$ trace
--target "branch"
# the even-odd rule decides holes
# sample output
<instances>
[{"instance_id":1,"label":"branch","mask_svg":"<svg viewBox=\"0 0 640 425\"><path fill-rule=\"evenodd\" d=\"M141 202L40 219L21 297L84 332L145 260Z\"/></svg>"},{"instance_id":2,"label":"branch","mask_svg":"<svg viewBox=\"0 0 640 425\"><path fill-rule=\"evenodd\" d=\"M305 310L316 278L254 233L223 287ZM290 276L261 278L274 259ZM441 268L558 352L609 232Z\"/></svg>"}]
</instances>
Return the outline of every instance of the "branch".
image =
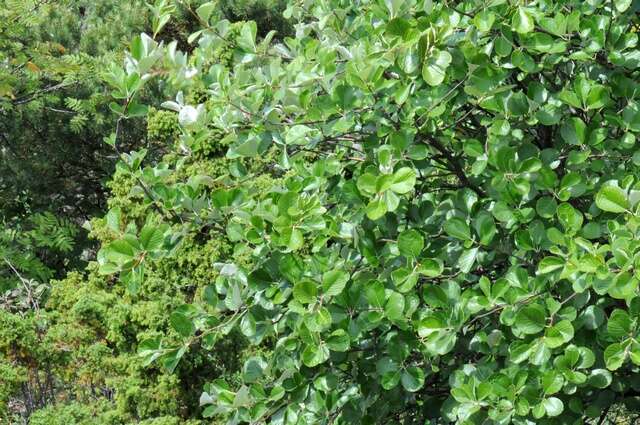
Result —
<instances>
[{"instance_id":1,"label":"branch","mask_svg":"<svg viewBox=\"0 0 640 425\"><path fill-rule=\"evenodd\" d=\"M39 312L39 305L37 299L33 295L31 289L28 284L29 281L22 276L9 260L5 257L3 257L3 260L16 275L24 287L27 293L29 304L31 304L36 312Z\"/></svg>"},{"instance_id":2,"label":"branch","mask_svg":"<svg viewBox=\"0 0 640 425\"><path fill-rule=\"evenodd\" d=\"M35 92L29 95L13 100L12 103L15 105L19 105L31 102L41 95L50 92L64 88L69 86L69 84L61 83L52 86L46 87Z\"/></svg>"},{"instance_id":3,"label":"branch","mask_svg":"<svg viewBox=\"0 0 640 425\"><path fill-rule=\"evenodd\" d=\"M610 404L607 408L603 410L600 417L598 421L598 425L603 425L606 418L611 407L611 405Z\"/></svg>"},{"instance_id":4,"label":"branch","mask_svg":"<svg viewBox=\"0 0 640 425\"><path fill-rule=\"evenodd\" d=\"M470 327L474 323L482 319L483 318L491 315L502 310L511 304L500 304L490 310L489 311L474 317L472 320L465 324L465 328ZM542 292L538 293L535 293L528 296L516 302L515 301L515 305L526 304L528 303L538 296L542 295Z\"/></svg>"},{"instance_id":5,"label":"branch","mask_svg":"<svg viewBox=\"0 0 640 425\"><path fill-rule=\"evenodd\" d=\"M459 161L435 138L430 136L424 136L426 140L423 140L423 142L437 150L446 160L449 165L449 169L453 172L464 185L477 193L480 197L485 197L486 193L478 186L469 180L465 173L463 168Z\"/></svg>"}]
</instances>

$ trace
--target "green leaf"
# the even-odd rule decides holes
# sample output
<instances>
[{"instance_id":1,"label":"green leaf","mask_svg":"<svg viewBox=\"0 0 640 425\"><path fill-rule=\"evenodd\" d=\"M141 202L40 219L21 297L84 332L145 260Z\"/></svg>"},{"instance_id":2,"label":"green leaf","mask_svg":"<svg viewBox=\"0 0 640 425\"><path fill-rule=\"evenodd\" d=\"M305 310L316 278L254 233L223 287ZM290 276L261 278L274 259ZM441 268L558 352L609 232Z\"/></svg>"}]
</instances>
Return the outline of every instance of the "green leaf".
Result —
<instances>
[{"instance_id":1,"label":"green leaf","mask_svg":"<svg viewBox=\"0 0 640 425\"><path fill-rule=\"evenodd\" d=\"M611 185L604 185L598 192L595 199L597 207L606 212L620 213L625 212L629 209L629 204L625 192L617 186Z\"/></svg>"},{"instance_id":2,"label":"green leaf","mask_svg":"<svg viewBox=\"0 0 640 425\"><path fill-rule=\"evenodd\" d=\"M550 218L554 216L557 208L557 203L554 198L546 196L538 199L536 203L536 211L541 217L546 218Z\"/></svg>"},{"instance_id":3,"label":"green leaf","mask_svg":"<svg viewBox=\"0 0 640 425\"><path fill-rule=\"evenodd\" d=\"M377 192L377 185L376 187L377 176L370 173L365 173L358 177L357 184L358 189L361 193L371 195Z\"/></svg>"},{"instance_id":4,"label":"green leaf","mask_svg":"<svg viewBox=\"0 0 640 425\"><path fill-rule=\"evenodd\" d=\"M415 366L411 366L404 370L401 377L401 382L404 389L410 392L415 392L419 390L423 387L425 379L425 375L423 370Z\"/></svg>"},{"instance_id":5,"label":"green leaf","mask_svg":"<svg viewBox=\"0 0 640 425\"><path fill-rule=\"evenodd\" d=\"M559 399L555 397L550 397L545 399L543 403L547 416L551 417L555 417L560 415L564 411L564 406L563 402Z\"/></svg>"},{"instance_id":6,"label":"green leaf","mask_svg":"<svg viewBox=\"0 0 640 425\"><path fill-rule=\"evenodd\" d=\"M257 330L256 321L253 315L248 311L242 318L240 322L240 330L242 334L248 337L251 337L255 335Z\"/></svg>"},{"instance_id":7,"label":"green leaf","mask_svg":"<svg viewBox=\"0 0 640 425\"><path fill-rule=\"evenodd\" d=\"M329 359L330 355L329 348L324 343L319 345L307 345L303 351L301 357L304 364L308 367L315 367L325 362Z\"/></svg>"},{"instance_id":8,"label":"green leaf","mask_svg":"<svg viewBox=\"0 0 640 425\"><path fill-rule=\"evenodd\" d=\"M572 340L574 335L574 330L572 325L570 321L566 320L562 320L546 330L545 341L546 345L550 348L556 348Z\"/></svg>"},{"instance_id":9,"label":"green leaf","mask_svg":"<svg viewBox=\"0 0 640 425\"><path fill-rule=\"evenodd\" d=\"M244 382L248 383L252 383L257 381L261 378L263 374L263 370L267 367L267 363L265 361L262 357L254 356L256 357L251 357L244 363L243 370L243 378Z\"/></svg>"},{"instance_id":10,"label":"green leaf","mask_svg":"<svg viewBox=\"0 0 640 425\"><path fill-rule=\"evenodd\" d=\"M447 69L451 63L452 58L451 54L446 51L443 51L435 49L431 53L426 59L422 69L422 77L430 86L438 86L444 81Z\"/></svg>"},{"instance_id":11,"label":"green leaf","mask_svg":"<svg viewBox=\"0 0 640 425\"><path fill-rule=\"evenodd\" d=\"M385 294L385 290L384 286L381 282L377 281L370 281L366 286L366 296L367 300L372 306L377 307L383 307L386 301Z\"/></svg>"},{"instance_id":12,"label":"green leaf","mask_svg":"<svg viewBox=\"0 0 640 425\"><path fill-rule=\"evenodd\" d=\"M468 273L474 265L479 250L480 249L476 247L463 251L458 260L458 266L463 273Z\"/></svg>"},{"instance_id":13,"label":"green leaf","mask_svg":"<svg viewBox=\"0 0 640 425\"><path fill-rule=\"evenodd\" d=\"M608 387L612 381L612 374L608 370L604 369L596 369L592 370L587 382L587 384L593 387L601 389Z\"/></svg>"},{"instance_id":14,"label":"green leaf","mask_svg":"<svg viewBox=\"0 0 640 425\"><path fill-rule=\"evenodd\" d=\"M425 345L426 349L433 354L442 356L450 352L454 349L457 340L457 336L455 332L447 331L440 331L442 332L437 332L427 338Z\"/></svg>"},{"instance_id":15,"label":"green leaf","mask_svg":"<svg viewBox=\"0 0 640 425\"><path fill-rule=\"evenodd\" d=\"M257 31L257 27L256 23L252 21L248 21L243 23L241 28L239 37L237 37L236 42L239 48L249 52L256 52L256 45L255 43Z\"/></svg>"},{"instance_id":16,"label":"green leaf","mask_svg":"<svg viewBox=\"0 0 640 425\"><path fill-rule=\"evenodd\" d=\"M612 338L617 339L622 339L629 336L631 332L633 323L631 318L627 312L623 310L617 309L612 312L612 313L607 323L607 332Z\"/></svg>"},{"instance_id":17,"label":"green leaf","mask_svg":"<svg viewBox=\"0 0 640 425\"><path fill-rule=\"evenodd\" d=\"M299 144L302 145L306 144L307 142L306 136L313 130L312 128L304 125L295 125L287 129L285 137L285 143L289 145Z\"/></svg>"},{"instance_id":18,"label":"green leaf","mask_svg":"<svg viewBox=\"0 0 640 425\"><path fill-rule=\"evenodd\" d=\"M287 244L288 248L293 251L300 249L304 244L304 238L302 233L300 229L296 228L291 228L285 233L285 237L288 237Z\"/></svg>"},{"instance_id":19,"label":"green leaf","mask_svg":"<svg viewBox=\"0 0 640 425\"><path fill-rule=\"evenodd\" d=\"M103 249L104 256L107 260L117 264L123 264L133 260L136 254L136 250L128 241L121 239L112 242Z\"/></svg>"},{"instance_id":20,"label":"green leaf","mask_svg":"<svg viewBox=\"0 0 640 425\"><path fill-rule=\"evenodd\" d=\"M629 102L629 104L623 109L622 114L622 118L625 128L629 130L636 131L640 131L640 108L638 104L634 102Z\"/></svg>"},{"instance_id":21,"label":"green leaf","mask_svg":"<svg viewBox=\"0 0 640 425\"><path fill-rule=\"evenodd\" d=\"M515 327L521 332L525 334L535 334L540 332L545 328L546 320L546 314L544 308L536 303L532 305L523 307L518 312L515 317Z\"/></svg>"},{"instance_id":22,"label":"green leaf","mask_svg":"<svg viewBox=\"0 0 640 425\"><path fill-rule=\"evenodd\" d=\"M179 312L173 312L170 317L170 322L172 327L177 331L179 335L185 338L190 337L195 331L195 326L190 318Z\"/></svg>"},{"instance_id":23,"label":"green leaf","mask_svg":"<svg viewBox=\"0 0 640 425\"><path fill-rule=\"evenodd\" d=\"M599 85L594 85L591 89L587 98L586 103L587 109L591 109L590 110L602 108L610 102L610 98L608 90L606 87Z\"/></svg>"},{"instance_id":24,"label":"green leaf","mask_svg":"<svg viewBox=\"0 0 640 425\"><path fill-rule=\"evenodd\" d=\"M614 4L618 12L622 13L626 11L631 5L632 4L632 0L614 0Z\"/></svg>"},{"instance_id":25,"label":"green leaf","mask_svg":"<svg viewBox=\"0 0 640 425\"><path fill-rule=\"evenodd\" d=\"M542 384L545 394L545 395L549 395L554 394L560 391L564 385L565 381L563 377L562 373L554 370L546 371L542 376Z\"/></svg>"},{"instance_id":26,"label":"green leaf","mask_svg":"<svg viewBox=\"0 0 640 425\"><path fill-rule=\"evenodd\" d=\"M604 358L607 369L612 370L616 370L620 368L626 359L627 354L625 348L622 344L618 343L614 343L609 345L604 352Z\"/></svg>"},{"instance_id":27,"label":"green leaf","mask_svg":"<svg viewBox=\"0 0 640 425\"><path fill-rule=\"evenodd\" d=\"M556 212L559 220L565 230L569 234L574 234L581 229L583 221L583 217L581 213L574 208L568 203L561 203L558 207Z\"/></svg>"},{"instance_id":28,"label":"green leaf","mask_svg":"<svg viewBox=\"0 0 640 425\"><path fill-rule=\"evenodd\" d=\"M154 226L145 226L141 231L139 239L142 247L144 249L147 251L155 251L161 249L163 245L164 239L164 232L160 229Z\"/></svg>"},{"instance_id":29,"label":"green leaf","mask_svg":"<svg viewBox=\"0 0 640 425\"><path fill-rule=\"evenodd\" d=\"M216 10L216 3L214 2L206 2L201 5L196 9L196 13L204 22L208 22L210 17L214 10Z\"/></svg>"},{"instance_id":30,"label":"green leaf","mask_svg":"<svg viewBox=\"0 0 640 425\"><path fill-rule=\"evenodd\" d=\"M293 296L295 300L303 304L311 303L316 301L317 293L317 285L315 282L308 280L303 280L295 284L293 288Z\"/></svg>"},{"instance_id":31,"label":"green leaf","mask_svg":"<svg viewBox=\"0 0 640 425\"><path fill-rule=\"evenodd\" d=\"M630 342L631 349L630 347L629 354L630 358L634 365L640 365L640 343L635 339Z\"/></svg>"},{"instance_id":32,"label":"green leaf","mask_svg":"<svg viewBox=\"0 0 640 425\"><path fill-rule=\"evenodd\" d=\"M403 167L394 173L393 176L392 182L390 186L390 190L396 193L400 194L404 194L412 191L415 185L416 179L416 175L415 171L411 168L407 167Z\"/></svg>"},{"instance_id":33,"label":"green leaf","mask_svg":"<svg viewBox=\"0 0 640 425\"><path fill-rule=\"evenodd\" d=\"M161 349L162 349L161 339L158 337L144 340L139 343L138 347L137 354L143 358L143 366L147 366L157 359L161 357L163 353Z\"/></svg>"},{"instance_id":34,"label":"green leaf","mask_svg":"<svg viewBox=\"0 0 640 425\"><path fill-rule=\"evenodd\" d=\"M608 285L608 293L612 298L617 299L625 299L634 296L638 287L638 280L629 273L625 271L614 276L613 281L613 285Z\"/></svg>"},{"instance_id":35,"label":"green leaf","mask_svg":"<svg viewBox=\"0 0 640 425\"><path fill-rule=\"evenodd\" d=\"M313 332L321 332L327 330L331 326L332 320L331 314L326 307L321 307L310 313L304 316L306 326Z\"/></svg>"},{"instance_id":36,"label":"green leaf","mask_svg":"<svg viewBox=\"0 0 640 425\"><path fill-rule=\"evenodd\" d=\"M417 258L420 254L424 246L424 239L418 231L413 229L404 231L399 235L398 240L398 247L401 254L406 257L413 258Z\"/></svg>"},{"instance_id":37,"label":"green leaf","mask_svg":"<svg viewBox=\"0 0 640 425\"><path fill-rule=\"evenodd\" d=\"M566 262L565 260L559 257L545 257L539 262L537 270L537 274L547 274L561 269L565 266Z\"/></svg>"},{"instance_id":38,"label":"green leaf","mask_svg":"<svg viewBox=\"0 0 640 425\"><path fill-rule=\"evenodd\" d=\"M392 279L397 288L400 292L405 293L411 290L416 284L418 279L418 275L413 270L406 268L402 267L393 271L391 274Z\"/></svg>"},{"instance_id":39,"label":"green leaf","mask_svg":"<svg viewBox=\"0 0 640 425\"><path fill-rule=\"evenodd\" d=\"M345 84L338 84L334 89L333 93L332 98L342 110L347 110L355 105L357 100L357 94L355 90L352 86Z\"/></svg>"},{"instance_id":40,"label":"green leaf","mask_svg":"<svg viewBox=\"0 0 640 425\"><path fill-rule=\"evenodd\" d=\"M401 9L403 5L403 1L401 0L385 0L384 3L386 6L389 12L389 17L392 19L396 17L398 13Z\"/></svg>"},{"instance_id":41,"label":"green leaf","mask_svg":"<svg viewBox=\"0 0 640 425\"><path fill-rule=\"evenodd\" d=\"M517 32L521 34L525 34L533 31L534 27L534 20L530 12L527 8L520 6L517 10L512 19L512 28Z\"/></svg>"},{"instance_id":42,"label":"green leaf","mask_svg":"<svg viewBox=\"0 0 640 425\"><path fill-rule=\"evenodd\" d=\"M490 31L495 21L496 16L491 10L485 9L476 14L473 20L475 26L481 32L486 32Z\"/></svg>"},{"instance_id":43,"label":"green leaf","mask_svg":"<svg viewBox=\"0 0 640 425\"><path fill-rule=\"evenodd\" d=\"M400 378L400 371L398 366L396 362L392 359L388 357L381 357L376 363L376 370L377 374L381 376L381 384L384 389L387 390L391 389L398 385Z\"/></svg>"},{"instance_id":44,"label":"green leaf","mask_svg":"<svg viewBox=\"0 0 640 425\"><path fill-rule=\"evenodd\" d=\"M371 201L370 201L365 210L368 218L372 220L376 220L382 217L386 214L387 210L387 206L385 201L381 198L377 198Z\"/></svg>"},{"instance_id":45,"label":"green leaf","mask_svg":"<svg viewBox=\"0 0 640 425\"><path fill-rule=\"evenodd\" d=\"M594 305L590 305L584 310L580 316L580 321L586 329L593 330L598 329L604 322L606 318L604 311L601 307Z\"/></svg>"},{"instance_id":46,"label":"green leaf","mask_svg":"<svg viewBox=\"0 0 640 425\"><path fill-rule=\"evenodd\" d=\"M432 307L437 308L448 308L450 304L448 297L444 290L440 286L432 285L424 285L422 294L426 304Z\"/></svg>"},{"instance_id":47,"label":"green leaf","mask_svg":"<svg viewBox=\"0 0 640 425\"><path fill-rule=\"evenodd\" d=\"M405 299L403 295L397 292L392 292L389 296L386 303L385 308L385 313L388 318L395 321L400 320L404 317Z\"/></svg>"},{"instance_id":48,"label":"green leaf","mask_svg":"<svg viewBox=\"0 0 640 425\"><path fill-rule=\"evenodd\" d=\"M489 245L493 239L497 231L494 219L489 213L483 211L478 214L474 221L474 227L480 239L480 243L483 245Z\"/></svg>"},{"instance_id":49,"label":"green leaf","mask_svg":"<svg viewBox=\"0 0 640 425\"><path fill-rule=\"evenodd\" d=\"M397 371L388 371L382 375L381 383L382 387L386 390L390 390L397 386L400 381L401 376L400 372L396 370Z\"/></svg>"},{"instance_id":50,"label":"green leaf","mask_svg":"<svg viewBox=\"0 0 640 425\"><path fill-rule=\"evenodd\" d=\"M349 280L349 274L343 271L339 270L332 270L323 274L322 282L323 280L323 291L325 295L330 296L335 296L340 294L343 290L346 284Z\"/></svg>"},{"instance_id":51,"label":"green leaf","mask_svg":"<svg viewBox=\"0 0 640 425\"><path fill-rule=\"evenodd\" d=\"M551 349L544 344L542 340L538 340L535 344L534 342L532 349L530 353L529 360L530 363L536 366L542 366L548 362L551 356Z\"/></svg>"},{"instance_id":52,"label":"green leaf","mask_svg":"<svg viewBox=\"0 0 640 425\"><path fill-rule=\"evenodd\" d=\"M227 156L231 158L246 157L256 157L265 151L270 145L272 141L271 138L266 138L264 134L260 135L252 134L241 134L238 138L238 142L231 147L227 153Z\"/></svg>"},{"instance_id":53,"label":"green leaf","mask_svg":"<svg viewBox=\"0 0 640 425\"><path fill-rule=\"evenodd\" d=\"M120 208L112 208L107 213L104 218L108 228L115 233L119 233L121 229L121 220L122 216Z\"/></svg>"},{"instance_id":54,"label":"green leaf","mask_svg":"<svg viewBox=\"0 0 640 425\"><path fill-rule=\"evenodd\" d=\"M417 327L417 330L420 337L427 337L439 331L448 328L444 322L440 317L434 316L428 316L421 319Z\"/></svg>"},{"instance_id":55,"label":"green leaf","mask_svg":"<svg viewBox=\"0 0 640 425\"><path fill-rule=\"evenodd\" d=\"M169 350L171 351L164 353L162 357L161 356L163 366L169 373L173 373L179 362L182 357L186 351L186 349L184 346L178 349Z\"/></svg>"},{"instance_id":56,"label":"green leaf","mask_svg":"<svg viewBox=\"0 0 640 425\"><path fill-rule=\"evenodd\" d=\"M447 234L455 238L463 240L467 240L471 239L470 229L467 223L462 219L458 217L452 217L444 223L444 229Z\"/></svg>"},{"instance_id":57,"label":"green leaf","mask_svg":"<svg viewBox=\"0 0 640 425\"><path fill-rule=\"evenodd\" d=\"M342 329L337 329L329 335L326 341L327 346L330 350L340 352L344 352L348 350L350 346L350 338L348 334Z\"/></svg>"},{"instance_id":58,"label":"green leaf","mask_svg":"<svg viewBox=\"0 0 640 425\"><path fill-rule=\"evenodd\" d=\"M417 271L418 273L427 277L437 277L441 275L444 269L444 266L441 260L437 259L432 259L429 258L425 259L421 259Z\"/></svg>"},{"instance_id":59,"label":"green leaf","mask_svg":"<svg viewBox=\"0 0 640 425\"><path fill-rule=\"evenodd\" d=\"M560 130L561 135L565 142L571 145L581 145L585 142L586 138L586 125L580 118L576 117L571 117L563 124Z\"/></svg>"}]
</instances>

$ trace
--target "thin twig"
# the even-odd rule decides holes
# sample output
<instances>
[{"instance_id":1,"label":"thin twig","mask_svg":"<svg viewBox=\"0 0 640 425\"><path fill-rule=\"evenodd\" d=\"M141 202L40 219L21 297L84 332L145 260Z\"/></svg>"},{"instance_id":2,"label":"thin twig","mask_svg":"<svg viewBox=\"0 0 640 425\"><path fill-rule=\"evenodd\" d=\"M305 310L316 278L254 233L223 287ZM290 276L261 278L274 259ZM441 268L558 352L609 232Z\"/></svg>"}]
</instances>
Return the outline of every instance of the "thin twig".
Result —
<instances>
[{"instance_id":1,"label":"thin twig","mask_svg":"<svg viewBox=\"0 0 640 425\"><path fill-rule=\"evenodd\" d=\"M3 257L4 262L5 262L18 278L24 287L27 293L28 300L36 312L40 311L39 310L39 305L36 298L34 297L30 287L27 285L28 280L24 278L7 258Z\"/></svg>"}]
</instances>

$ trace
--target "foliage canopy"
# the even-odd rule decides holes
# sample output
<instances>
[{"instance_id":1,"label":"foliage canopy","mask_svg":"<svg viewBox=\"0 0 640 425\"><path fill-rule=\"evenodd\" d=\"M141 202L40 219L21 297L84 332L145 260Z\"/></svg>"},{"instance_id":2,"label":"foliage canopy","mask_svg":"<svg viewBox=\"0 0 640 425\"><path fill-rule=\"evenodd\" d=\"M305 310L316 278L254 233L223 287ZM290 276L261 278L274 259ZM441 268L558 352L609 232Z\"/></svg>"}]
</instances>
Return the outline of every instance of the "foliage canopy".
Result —
<instances>
[{"instance_id":1,"label":"foliage canopy","mask_svg":"<svg viewBox=\"0 0 640 425\"><path fill-rule=\"evenodd\" d=\"M222 130L232 165L228 175L214 180L205 175L191 175L172 181L182 162L143 165L144 152L125 153L121 167L135 177L149 207L144 227L130 225L121 237L103 247L98 256L101 273L116 274L134 292L144 285L146 264L171 255L182 232L196 228L220 228L234 244L234 258L248 253L252 261L242 265L233 258L214 264L220 276L194 301L171 312L170 322L181 343L155 338L140 343L139 354L149 363L157 361L172 371L188 351L208 349L237 329L254 345L269 350L245 361L240 385L218 379L206 385L200 400L204 416L226 417L230 423L487 423L576 423L599 416L615 404L636 402L640 361L638 275L639 155L635 147L640 118L635 87L638 61L637 6L630 1L465 1L459 2L322 0L289 4L283 15L295 22L295 37L256 39L256 24L248 22L240 28L232 69L208 61L208 51L226 40L229 23L211 16L214 3L205 3L195 10L202 28L190 38L198 46L187 56L144 35L134 41L124 70L114 71L109 79L123 99L122 116L135 99L137 86L163 69L176 87L204 84L204 97L191 103L179 92L162 106L177 113L184 150L189 154L214 131ZM255 177L243 167L243 158L257 158L277 151L270 184L258 191L246 184ZM109 140L118 148L117 133Z\"/></svg>"}]
</instances>

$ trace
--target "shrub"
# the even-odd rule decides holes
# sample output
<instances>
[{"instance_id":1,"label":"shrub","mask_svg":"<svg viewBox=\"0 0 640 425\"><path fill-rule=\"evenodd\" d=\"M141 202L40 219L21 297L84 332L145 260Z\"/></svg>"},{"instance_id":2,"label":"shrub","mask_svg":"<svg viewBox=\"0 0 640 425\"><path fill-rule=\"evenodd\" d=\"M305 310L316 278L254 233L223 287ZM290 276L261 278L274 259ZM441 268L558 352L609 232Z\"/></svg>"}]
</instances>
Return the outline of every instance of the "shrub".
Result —
<instances>
[{"instance_id":1,"label":"shrub","mask_svg":"<svg viewBox=\"0 0 640 425\"><path fill-rule=\"evenodd\" d=\"M456 2L409 1L355 2L331 0L289 4L284 14L294 22L297 36L274 42L270 33L259 41L255 23L241 24L232 68L206 62L208 49L225 41L229 23L214 16L209 1L194 11L203 23L188 60L145 35L134 41L125 72L115 70L111 79L128 105L135 101L136 89L125 90L129 81L145 80L163 70L167 79L189 86L206 80L207 98L190 102L181 92L162 106L178 113L182 141L187 148L208 137L213 128L223 129L232 165L227 176L187 175L171 181L164 176L179 174L183 163L142 164L143 151L121 155L120 169L132 178L147 210L124 234L102 248L98 256L101 273L115 276L134 293L148 285L147 268L174 255L181 233L213 228L227 235L233 254L212 262L218 276L196 297L167 315L173 330L166 338L152 337L140 343L139 352L147 364L156 362L173 371L193 354L208 351L232 332L241 332L257 350L245 361L239 383L218 378L206 384L200 399L206 417L219 417L233 423L579 423L604 417L611 407L636 398L640 360L638 274L639 159L635 147L639 119L636 90L638 6L629 1ZM261 158L273 153L268 179L257 190L254 176L242 166L241 158ZM117 136L109 140L118 149Z\"/></svg>"}]
</instances>

